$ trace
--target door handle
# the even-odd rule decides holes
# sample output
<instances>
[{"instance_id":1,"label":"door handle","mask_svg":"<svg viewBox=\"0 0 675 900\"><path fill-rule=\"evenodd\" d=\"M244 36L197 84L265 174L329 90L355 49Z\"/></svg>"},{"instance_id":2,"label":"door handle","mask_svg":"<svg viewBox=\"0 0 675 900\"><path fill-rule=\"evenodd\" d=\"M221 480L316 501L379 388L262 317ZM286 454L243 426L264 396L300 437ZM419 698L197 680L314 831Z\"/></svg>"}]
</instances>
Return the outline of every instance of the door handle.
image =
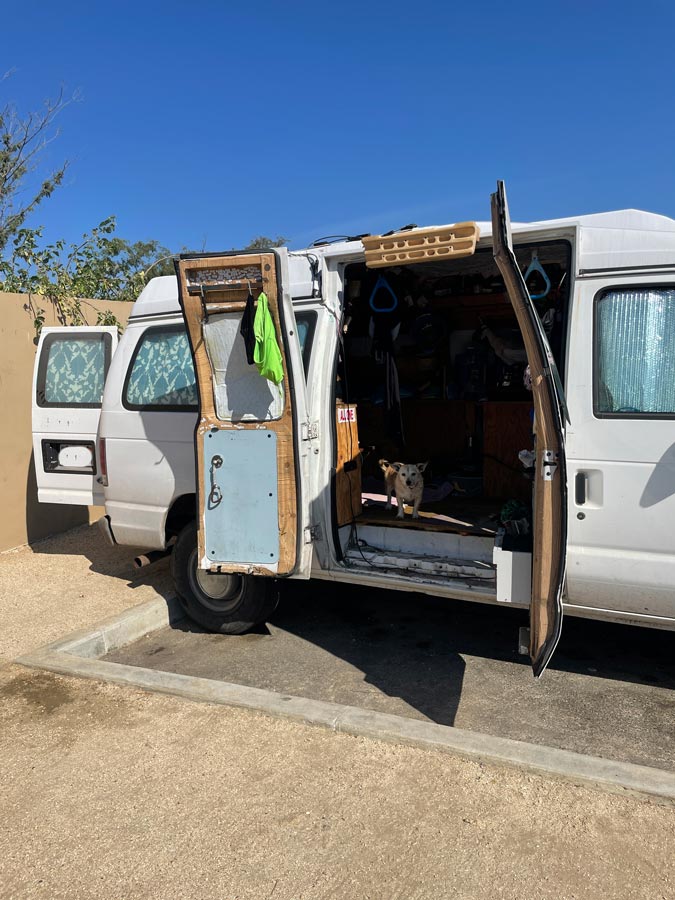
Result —
<instances>
[{"instance_id":1,"label":"door handle","mask_svg":"<svg viewBox=\"0 0 675 900\"><path fill-rule=\"evenodd\" d=\"M213 508L219 505L222 500L222 491L216 482L215 471L221 467L223 463L223 458L219 455L214 455L211 460L210 471L211 490L208 498L209 504L209 508Z\"/></svg>"},{"instance_id":2,"label":"door handle","mask_svg":"<svg viewBox=\"0 0 675 900\"><path fill-rule=\"evenodd\" d=\"M581 506L585 505L587 496L587 476L585 472L577 472L575 478L575 502L577 506Z\"/></svg>"}]
</instances>

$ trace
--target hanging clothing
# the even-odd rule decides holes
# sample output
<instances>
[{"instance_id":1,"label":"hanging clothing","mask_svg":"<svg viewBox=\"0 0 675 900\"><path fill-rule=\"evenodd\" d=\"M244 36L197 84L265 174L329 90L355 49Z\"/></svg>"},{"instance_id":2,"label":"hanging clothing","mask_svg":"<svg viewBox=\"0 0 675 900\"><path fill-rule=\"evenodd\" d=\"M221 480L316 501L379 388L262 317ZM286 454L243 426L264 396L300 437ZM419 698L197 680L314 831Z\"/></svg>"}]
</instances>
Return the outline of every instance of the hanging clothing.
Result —
<instances>
[{"instance_id":1,"label":"hanging clothing","mask_svg":"<svg viewBox=\"0 0 675 900\"><path fill-rule=\"evenodd\" d=\"M254 325L255 315L255 304L252 292L249 290L245 308L242 318L240 328L240 333L244 341L246 352L247 361L249 365L254 365L255 335Z\"/></svg>"},{"instance_id":2,"label":"hanging clothing","mask_svg":"<svg viewBox=\"0 0 675 900\"><path fill-rule=\"evenodd\" d=\"M258 297L257 306L254 322L255 346L254 351L254 361L261 376L278 385L283 381L283 364L282 355L278 345L274 323L269 310L268 299L263 291Z\"/></svg>"}]
</instances>

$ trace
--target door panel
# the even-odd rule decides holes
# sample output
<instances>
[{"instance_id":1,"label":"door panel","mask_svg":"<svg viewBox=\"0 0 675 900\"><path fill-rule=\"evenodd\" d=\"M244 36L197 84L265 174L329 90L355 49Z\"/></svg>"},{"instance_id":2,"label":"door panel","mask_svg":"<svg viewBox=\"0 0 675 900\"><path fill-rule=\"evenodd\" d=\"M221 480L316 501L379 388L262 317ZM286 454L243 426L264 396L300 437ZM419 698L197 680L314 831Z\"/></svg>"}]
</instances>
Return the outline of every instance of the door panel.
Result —
<instances>
[{"instance_id":1,"label":"door panel","mask_svg":"<svg viewBox=\"0 0 675 900\"><path fill-rule=\"evenodd\" d=\"M544 331L516 261L512 245L507 201L503 182L498 182L498 190L492 197L493 252L522 333L531 372L536 434L536 453L533 512L533 560L530 614L530 655L535 676L540 677L551 658L560 637L562 625L562 593L565 571L566 519L566 479L562 411L564 407L555 365Z\"/></svg>"},{"instance_id":2,"label":"door panel","mask_svg":"<svg viewBox=\"0 0 675 900\"><path fill-rule=\"evenodd\" d=\"M277 436L274 430L246 429L242 431L220 430L207 432L205 439L205 461L221 458L225 462L219 467L205 466L204 475L206 554L210 560L226 560L245 564L255 560L263 560L269 564L278 564L280 544L277 524L279 511L277 491ZM230 515L220 507L223 502L238 512L236 516ZM251 471L255 471L255 480L248 477Z\"/></svg>"},{"instance_id":3,"label":"door panel","mask_svg":"<svg viewBox=\"0 0 675 900\"><path fill-rule=\"evenodd\" d=\"M570 477L581 488L569 497L569 522L567 600L570 604L652 616L675 617L675 543L672 526L675 516L675 285L673 275L621 276L577 282L569 329L576 336L568 373L568 396L574 428L568 430L567 454ZM602 307L607 302L612 313L603 320Z\"/></svg>"},{"instance_id":4,"label":"door panel","mask_svg":"<svg viewBox=\"0 0 675 900\"><path fill-rule=\"evenodd\" d=\"M80 327L43 328L40 338L33 376L32 421L34 459L39 502L85 505L103 505L103 488L98 479L99 475L96 443L103 391L110 362L118 341L117 329L113 327Z\"/></svg>"},{"instance_id":5,"label":"door panel","mask_svg":"<svg viewBox=\"0 0 675 900\"><path fill-rule=\"evenodd\" d=\"M287 253L283 251L228 255L184 256L176 263L180 297L193 353L201 408L195 433L198 495L198 545L201 568L264 575L309 575L312 560L302 540L309 506L297 477L307 466L307 452L299 450L298 422L306 420L306 397L302 359L288 285ZM244 340L239 330L250 289L255 299L263 291L267 297L283 365L283 378L279 386L259 375L257 367L247 362Z\"/></svg>"}]
</instances>

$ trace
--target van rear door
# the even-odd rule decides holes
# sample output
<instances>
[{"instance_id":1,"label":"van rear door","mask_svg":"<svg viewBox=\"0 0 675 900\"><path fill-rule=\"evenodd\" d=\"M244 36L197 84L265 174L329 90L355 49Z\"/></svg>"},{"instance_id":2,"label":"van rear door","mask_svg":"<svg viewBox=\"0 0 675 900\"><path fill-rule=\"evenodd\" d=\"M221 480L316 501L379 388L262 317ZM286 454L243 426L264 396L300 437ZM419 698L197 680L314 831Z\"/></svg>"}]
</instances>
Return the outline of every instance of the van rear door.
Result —
<instances>
[{"instance_id":1,"label":"van rear door","mask_svg":"<svg viewBox=\"0 0 675 900\"><path fill-rule=\"evenodd\" d=\"M567 529L566 504L567 498L563 419L565 406L559 377L546 335L519 268L513 250L509 213L504 183L500 181L496 192L491 198L494 257L503 278L523 336L532 378L536 436L536 457L533 506L534 536L531 603L530 608L530 654L535 677L541 676L551 658L561 634L563 610L562 597L565 572Z\"/></svg>"},{"instance_id":2,"label":"van rear door","mask_svg":"<svg viewBox=\"0 0 675 900\"><path fill-rule=\"evenodd\" d=\"M193 353L200 409L195 435L197 477L198 537L199 566L205 570L273 576L309 576L311 564L308 483L310 428L305 427L306 441L300 431L301 425L308 426L305 378L301 351L290 294L287 251L283 248L263 253L184 255L176 262L180 299ZM266 295L276 342L281 354L282 377L278 384L260 374L255 363L248 363L246 344L240 331L250 292L256 315L262 294Z\"/></svg>"},{"instance_id":3,"label":"van rear door","mask_svg":"<svg viewBox=\"0 0 675 900\"><path fill-rule=\"evenodd\" d=\"M104 385L111 359L118 342L117 327L70 326L42 328L34 369L32 400L32 424L34 460L39 502L83 505L103 505L104 501L96 445Z\"/></svg>"}]
</instances>

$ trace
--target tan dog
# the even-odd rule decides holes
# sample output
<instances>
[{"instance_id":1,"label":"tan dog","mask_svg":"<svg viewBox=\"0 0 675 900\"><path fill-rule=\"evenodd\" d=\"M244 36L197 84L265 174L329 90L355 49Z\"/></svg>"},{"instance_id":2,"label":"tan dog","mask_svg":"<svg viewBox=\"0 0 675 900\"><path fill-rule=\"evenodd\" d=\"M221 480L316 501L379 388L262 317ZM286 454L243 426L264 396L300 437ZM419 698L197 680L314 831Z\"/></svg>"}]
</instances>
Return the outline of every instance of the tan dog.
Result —
<instances>
[{"instance_id":1,"label":"tan dog","mask_svg":"<svg viewBox=\"0 0 675 900\"><path fill-rule=\"evenodd\" d=\"M418 510L422 500L424 485L423 474L428 464L427 462L416 464L404 464L400 462L391 463L387 460L380 459L379 464L384 473L387 496L386 509L392 509L392 494L396 495L398 506L397 518L404 518L403 504L407 503L413 507L412 519L419 519Z\"/></svg>"}]
</instances>

